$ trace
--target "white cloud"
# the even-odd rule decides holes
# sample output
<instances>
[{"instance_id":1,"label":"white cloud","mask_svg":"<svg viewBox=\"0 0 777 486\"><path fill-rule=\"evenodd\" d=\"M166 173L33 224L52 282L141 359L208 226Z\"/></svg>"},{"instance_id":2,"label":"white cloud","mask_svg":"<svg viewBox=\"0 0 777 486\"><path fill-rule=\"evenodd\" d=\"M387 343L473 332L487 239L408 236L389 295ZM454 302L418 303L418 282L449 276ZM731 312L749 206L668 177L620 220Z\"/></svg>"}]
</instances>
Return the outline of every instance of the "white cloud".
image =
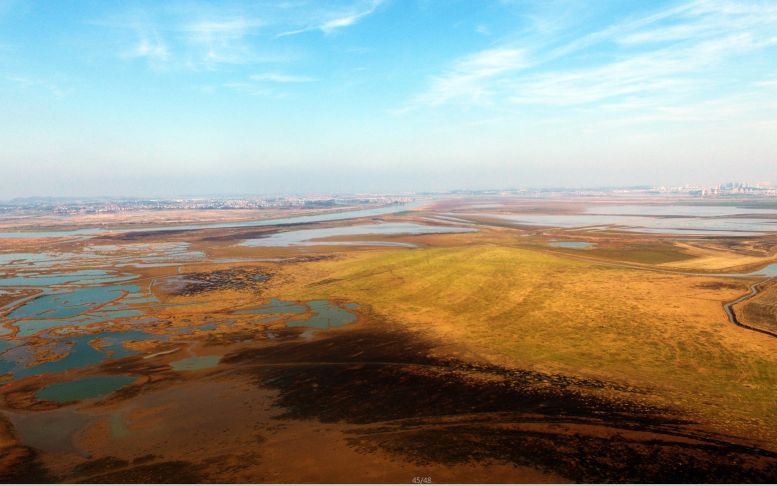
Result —
<instances>
[{"instance_id":1,"label":"white cloud","mask_svg":"<svg viewBox=\"0 0 777 486\"><path fill-rule=\"evenodd\" d=\"M257 19L252 19L241 17L232 17L234 18L208 19L194 21L183 26L181 30L192 33L200 39L210 39L215 36L238 37L242 37L247 31L261 27L265 23Z\"/></svg>"},{"instance_id":2,"label":"white cloud","mask_svg":"<svg viewBox=\"0 0 777 486\"><path fill-rule=\"evenodd\" d=\"M131 58L145 58L152 62L166 62L171 55L167 46L158 35L154 35L150 36L141 34L137 44L131 49L124 53L124 57Z\"/></svg>"},{"instance_id":3,"label":"white cloud","mask_svg":"<svg viewBox=\"0 0 777 486\"><path fill-rule=\"evenodd\" d=\"M487 25L479 24L475 26L475 32L479 34L484 36L488 36L493 35Z\"/></svg>"},{"instance_id":4,"label":"white cloud","mask_svg":"<svg viewBox=\"0 0 777 486\"><path fill-rule=\"evenodd\" d=\"M162 65L195 70L216 70L220 65L239 64L254 64L284 60L284 54L271 46L272 39L312 31L318 31L327 34L355 25L378 9L384 0L343 0L336 3L300 0L292 2L259 2L225 6L210 6L206 4L161 4L157 7L129 10L91 23L117 31L121 43L120 58L144 58L156 66Z\"/></svg>"},{"instance_id":5,"label":"white cloud","mask_svg":"<svg viewBox=\"0 0 777 486\"><path fill-rule=\"evenodd\" d=\"M270 88L263 84L251 82L230 82L224 84L223 87L245 94L252 96L279 99L288 96L287 92L280 91L276 89Z\"/></svg>"},{"instance_id":6,"label":"white cloud","mask_svg":"<svg viewBox=\"0 0 777 486\"><path fill-rule=\"evenodd\" d=\"M450 104L479 105L489 104L504 109L545 108L549 117L559 115L559 111L590 105L605 109L616 106L623 110L628 106L646 120L654 117L679 116L671 107L699 107L704 100L735 99L730 94L746 89L749 83L738 83L738 77L759 77L757 69L741 75L738 69L740 60L759 55L777 45L777 4L766 2L731 2L715 0L696 0L675 5L634 18L630 18L587 32L583 20L569 26L567 16L561 26L555 21L556 11L546 22L540 17L532 18L533 31L524 32L499 46L457 60L443 73L430 78L428 88L410 102L410 107ZM567 32L578 33L571 39ZM547 24L556 26L548 31Z\"/></svg>"},{"instance_id":7,"label":"white cloud","mask_svg":"<svg viewBox=\"0 0 777 486\"><path fill-rule=\"evenodd\" d=\"M777 88L777 78L772 78L774 79L766 79L755 83L755 86L765 88Z\"/></svg>"},{"instance_id":8,"label":"white cloud","mask_svg":"<svg viewBox=\"0 0 777 486\"><path fill-rule=\"evenodd\" d=\"M309 77L307 76L293 75L275 72L268 72L251 75L250 79L260 82L265 81L280 83L303 83L315 81L315 78Z\"/></svg>"},{"instance_id":9,"label":"white cloud","mask_svg":"<svg viewBox=\"0 0 777 486\"><path fill-rule=\"evenodd\" d=\"M345 8L337 9L322 12L317 15L317 19L300 28L286 31L280 33L275 37L283 37L297 35L303 33L317 30L326 34L330 34L341 28L352 26L356 24L362 19L374 13L383 2L383 0L370 0L366 2L359 2Z\"/></svg>"},{"instance_id":10,"label":"white cloud","mask_svg":"<svg viewBox=\"0 0 777 486\"><path fill-rule=\"evenodd\" d=\"M440 105L447 102L459 100L478 103L487 102L489 96L495 88L492 83L499 81L502 76L519 70L527 65L523 50L512 48L493 48L484 50L466 57L456 62L452 69L446 73L433 79L431 88L416 99L416 104Z\"/></svg>"},{"instance_id":11,"label":"white cloud","mask_svg":"<svg viewBox=\"0 0 777 486\"><path fill-rule=\"evenodd\" d=\"M24 89L32 89L36 88L45 90L55 97L60 98L64 97L68 92L57 83L50 81L18 75L8 75L4 78Z\"/></svg>"}]
</instances>

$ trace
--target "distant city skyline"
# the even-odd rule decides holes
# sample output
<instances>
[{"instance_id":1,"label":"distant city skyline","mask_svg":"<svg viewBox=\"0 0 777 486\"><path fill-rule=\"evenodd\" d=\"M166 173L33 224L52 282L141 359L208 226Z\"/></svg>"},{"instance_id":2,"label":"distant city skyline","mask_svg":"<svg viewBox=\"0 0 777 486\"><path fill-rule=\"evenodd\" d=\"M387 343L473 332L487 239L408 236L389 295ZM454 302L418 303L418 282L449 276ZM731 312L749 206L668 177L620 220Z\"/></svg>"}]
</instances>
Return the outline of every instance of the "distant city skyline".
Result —
<instances>
[{"instance_id":1,"label":"distant city skyline","mask_svg":"<svg viewBox=\"0 0 777 486\"><path fill-rule=\"evenodd\" d=\"M115 208L174 209L252 209L274 207L295 207L308 206L312 203L326 203L315 207L367 204L383 205L411 201L419 197L465 194L530 196L535 195L584 194L639 195L669 195L703 197L750 197L777 198L777 185L767 182L744 182L738 181L721 183L709 186L694 184L671 185L591 186L459 188L443 191L367 192L335 193L316 192L304 193L216 193L145 195L137 194L81 196L24 196L0 199L0 212L5 208L37 207L62 204L62 207L77 207L82 203L88 206L94 204Z\"/></svg>"},{"instance_id":2,"label":"distant city skyline","mask_svg":"<svg viewBox=\"0 0 777 486\"><path fill-rule=\"evenodd\" d=\"M274 2L238 0L153 2L0 0L0 200L29 196L163 196L185 194L293 194L380 192L391 193L515 187L572 187L697 184L709 187L726 180L777 181L777 3L770 1L578 1L358 0Z\"/></svg>"}]
</instances>

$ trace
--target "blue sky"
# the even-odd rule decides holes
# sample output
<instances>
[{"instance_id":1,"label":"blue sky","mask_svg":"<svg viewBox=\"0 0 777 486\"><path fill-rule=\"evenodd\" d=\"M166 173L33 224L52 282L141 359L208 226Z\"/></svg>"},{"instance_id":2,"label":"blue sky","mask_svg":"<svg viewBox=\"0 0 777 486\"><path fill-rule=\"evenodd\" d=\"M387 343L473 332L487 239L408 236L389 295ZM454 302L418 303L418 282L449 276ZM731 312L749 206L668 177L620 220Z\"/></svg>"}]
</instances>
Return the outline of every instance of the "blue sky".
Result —
<instances>
[{"instance_id":1,"label":"blue sky","mask_svg":"<svg viewBox=\"0 0 777 486\"><path fill-rule=\"evenodd\" d=\"M777 182L777 2L677 1L338 0L334 1L55 1L0 0L0 199L29 195L140 195L238 193L412 191L494 187L712 183L730 179Z\"/></svg>"}]
</instances>

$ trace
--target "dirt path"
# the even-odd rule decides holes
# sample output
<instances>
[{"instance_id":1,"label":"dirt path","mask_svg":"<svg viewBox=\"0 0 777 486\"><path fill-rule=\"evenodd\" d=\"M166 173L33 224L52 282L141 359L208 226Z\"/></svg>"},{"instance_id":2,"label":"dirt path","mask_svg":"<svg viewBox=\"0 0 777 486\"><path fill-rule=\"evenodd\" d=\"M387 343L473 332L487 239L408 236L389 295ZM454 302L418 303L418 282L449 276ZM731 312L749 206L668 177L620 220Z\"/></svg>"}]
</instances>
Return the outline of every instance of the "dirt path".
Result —
<instances>
[{"instance_id":1,"label":"dirt path","mask_svg":"<svg viewBox=\"0 0 777 486\"><path fill-rule=\"evenodd\" d=\"M728 278L751 278L755 275L737 274L688 272L686 271L658 268L647 266L602 260L597 258L578 255L571 255L565 252L561 252L550 250L541 250L554 255L587 262L615 267L648 271L693 276L721 277ZM737 326L771 336L772 337L777 337L777 333L745 324L737 319L733 306L749 299L757 295L764 284L772 280L771 277L751 285L747 293L731 301L723 303L723 308L730 323Z\"/></svg>"},{"instance_id":2,"label":"dirt path","mask_svg":"<svg viewBox=\"0 0 777 486\"><path fill-rule=\"evenodd\" d=\"M723 308L728 318L729 322L740 327L762 333L773 337L777 337L777 332L773 332L745 324L738 320L734 309L734 305L741 303L757 295L761 289L762 285L770 281L772 279L767 279L750 286L749 292L732 301L723 304Z\"/></svg>"}]
</instances>

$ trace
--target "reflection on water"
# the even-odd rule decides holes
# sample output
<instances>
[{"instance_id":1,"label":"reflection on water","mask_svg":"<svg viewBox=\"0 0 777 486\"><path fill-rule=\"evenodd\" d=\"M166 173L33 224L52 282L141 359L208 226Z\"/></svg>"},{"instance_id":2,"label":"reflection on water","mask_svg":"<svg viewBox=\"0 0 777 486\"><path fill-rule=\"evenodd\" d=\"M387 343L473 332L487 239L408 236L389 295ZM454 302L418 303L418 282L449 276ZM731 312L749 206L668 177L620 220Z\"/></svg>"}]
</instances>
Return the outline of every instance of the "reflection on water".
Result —
<instances>
[{"instance_id":1,"label":"reflection on water","mask_svg":"<svg viewBox=\"0 0 777 486\"><path fill-rule=\"evenodd\" d=\"M36 392L35 397L37 400L58 402L62 403L100 397L112 393L120 388L133 382L135 378L128 375L110 375L108 376L98 376L83 378L67 382L50 384L42 388Z\"/></svg>"},{"instance_id":2,"label":"reflection on water","mask_svg":"<svg viewBox=\"0 0 777 486\"><path fill-rule=\"evenodd\" d=\"M135 279L137 275L128 274L118 275L112 272L101 270L81 270L64 273L18 273L14 277L0 278L0 286L41 286L71 284L86 285L106 283L113 283Z\"/></svg>"},{"instance_id":3,"label":"reflection on water","mask_svg":"<svg viewBox=\"0 0 777 486\"><path fill-rule=\"evenodd\" d=\"M74 444L73 436L87 425L92 419L90 415L76 411L71 408L38 412L33 414L25 414L7 413L22 443L33 448L53 452L59 452L83 454Z\"/></svg>"},{"instance_id":4,"label":"reflection on water","mask_svg":"<svg viewBox=\"0 0 777 486\"><path fill-rule=\"evenodd\" d=\"M327 300L318 300L303 302L284 301L279 299L273 298L270 303L257 308L238 311L237 314L279 314L304 315L292 319L286 320L285 325L289 327L306 327L320 329L338 327L352 323L357 320L357 316L348 310L359 308L358 304L352 303L347 303L341 306ZM257 323L264 324L283 321L282 316L262 319ZM269 338L275 338L274 334ZM308 333L308 337L313 335Z\"/></svg>"},{"instance_id":5,"label":"reflection on water","mask_svg":"<svg viewBox=\"0 0 777 486\"><path fill-rule=\"evenodd\" d=\"M54 269L59 270L69 267L78 267L80 271L85 267L94 267L112 265L119 267L135 266L140 267L158 267L176 265L182 262L194 261L204 259L206 255L201 251L191 250L188 242L158 242L156 243L128 243L105 245L89 245L77 252L6 253L0 253L0 268L6 272L21 271L37 271ZM103 272L100 270L88 270L85 272ZM27 282L19 285L32 285Z\"/></svg>"},{"instance_id":6,"label":"reflection on water","mask_svg":"<svg viewBox=\"0 0 777 486\"><path fill-rule=\"evenodd\" d=\"M474 213L469 216L503 219L518 224L567 228L588 227L615 227L619 230L652 233L683 234L710 234L726 236L747 236L777 231L777 210L740 208L728 206L645 205L609 205L588 207L584 213L572 214L540 214L536 213L516 214L494 213ZM464 217L468 216L457 213L453 216Z\"/></svg>"},{"instance_id":7,"label":"reflection on water","mask_svg":"<svg viewBox=\"0 0 777 486\"><path fill-rule=\"evenodd\" d=\"M76 230L34 231L0 232L0 238L31 238L81 236L87 237L107 233L121 233L158 231L212 229L229 228L252 227L308 223L343 220L395 213L413 209L421 205L421 201L404 204L395 204L374 208L330 213L306 216L300 216L284 218L235 222L177 225L114 230L93 228Z\"/></svg>"},{"instance_id":8,"label":"reflection on water","mask_svg":"<svg viewBox=\"0 0 777 486\"><path fill-rule=\"evenodd\" d=\"M559 248L578 249L585 249L594 248L595 244L589 242L579 241L552 241L548 243L550 246Z\"/></svg>"},{"instance_id":9,"label":"reflection on water","mask_svg":"<svg viewBox=\"0 0 777 486\"><path fill-rule=\"evenodd\" d=\"M8 315L9 319L43 318L50 319L75 316L97 306L119 298L126 293L139 291L137 285L123 286L88 287L67 292L45 295L38 297L16 309Z\"/></svg>"},{"instance_id":10,"label":"reflection on water","mask_svg":"<svg viewBox=\"0 0 777 486\"><path fill-rule=\"evenodd\" d=\"M305 312L306 310L305 306L292 302L285 302L274 297L269 304L253 309L242 310L237 312L239 314L269 314L284 313L297 314Z\"/></svg>"},{"instance_id":11,"label":"reflection on water","mask_svg":"<svg viewBox=\"0 0 777 486\"><path fill-rule=\"evenodd\" d=\"M221 358L221 355L208 355L206 356L199 356L182 359L171 363L172 368L177 371L191 371L211 368L217 366Z\"/></svg>"},{"instance_id":12,"label":"reflection on water","mask_svg":"<svg viewBox=\"0 0 777 486\"><path fill-rule=\"evenodd\" d=\"M62 358L27 367L25 360L16 359L7 353L0 355L0 365L8 368L6 372L11 372L16 380L29 376L59 373L72 370L80 370L103 362L108 359L118 359L132 355L137 352L124 347L124 343L130 341L141 341L153 339L165 340L165 336L161 336L150 334L140 331L118 331L85 335L62 337L46 336L61 345L66 347L66 352ZM32 351L30 345L15 349L24 350L28 361Z\"/></svg>"},{"instance_id":13,"label":"reflection on water","mask_svg":"<svg viewBox=\"0 0 777 486\"><path fill-rule=\"evenodd\" d=\"M317 241L324 238L361 235L409 235L455 233L473 232L477 229L449 226L436 226L413 223L381 223L324 228L318 228L288 231L275 233L263 238L249 239L241 244L245 246L338 245L346 244L350 245L357 244L384 246L413 246L406 243L396 242L354 241L345 242Z\"/></svg>"},{"instance_id":14,"label":"reflection on water","mask_svg":"<svg viewBox=\"0 0 777 486\"><path fill-rule=\"evenodd\" d=\"M297 327L301 326L308 327L320 328L339 327L353 322L357 319L355 315L326 300L309 301L307 304L314 315L306 319L297 319L287 321L287 326L292 327Z\"/></svg>"},{"instance_id":15,"label":"reflection on water","mask_svg":"<svg viewBox=\"0 0 777 486\"><path fill-rule=\"evenodd\" d=\"M142 312L128 306L155 302L156 299L140 294L138 285L115 285L115 286L85 287L70 291L45 294L35 298L15 309L6 316L10 323L19 328L18 336L22 337L31 336L42 330L60 326L80 327L121 318L142 316Z\"/></svg>"},{"instance_id":16,"label":"reflection on water","mask_svg":"<svg viewBox=\"0 0 777 486\"><path fill-rule=\"evenodd\" d=\"M773 263L763 268L749 273L748 275L759 276L773 277L777 277L777 263Z\"/></svg>"},{"instance_id":17,"label":"reflection on water","mask_svg":"<svg viewBox=\"0 0 777 486\"><path fill-rule=\"evenodd\" d=\"M681 216L694 218L699 217L722 217L747 214L748 215L777 215L777 210L773 209L753 208L746 208L734 206L667 204L654 205L648 204L641 205L637 204L616 204L612 205L600 205L587 207L585 212L591 214L618 215L655 216Z\"/></svg>"}]
</instances>

